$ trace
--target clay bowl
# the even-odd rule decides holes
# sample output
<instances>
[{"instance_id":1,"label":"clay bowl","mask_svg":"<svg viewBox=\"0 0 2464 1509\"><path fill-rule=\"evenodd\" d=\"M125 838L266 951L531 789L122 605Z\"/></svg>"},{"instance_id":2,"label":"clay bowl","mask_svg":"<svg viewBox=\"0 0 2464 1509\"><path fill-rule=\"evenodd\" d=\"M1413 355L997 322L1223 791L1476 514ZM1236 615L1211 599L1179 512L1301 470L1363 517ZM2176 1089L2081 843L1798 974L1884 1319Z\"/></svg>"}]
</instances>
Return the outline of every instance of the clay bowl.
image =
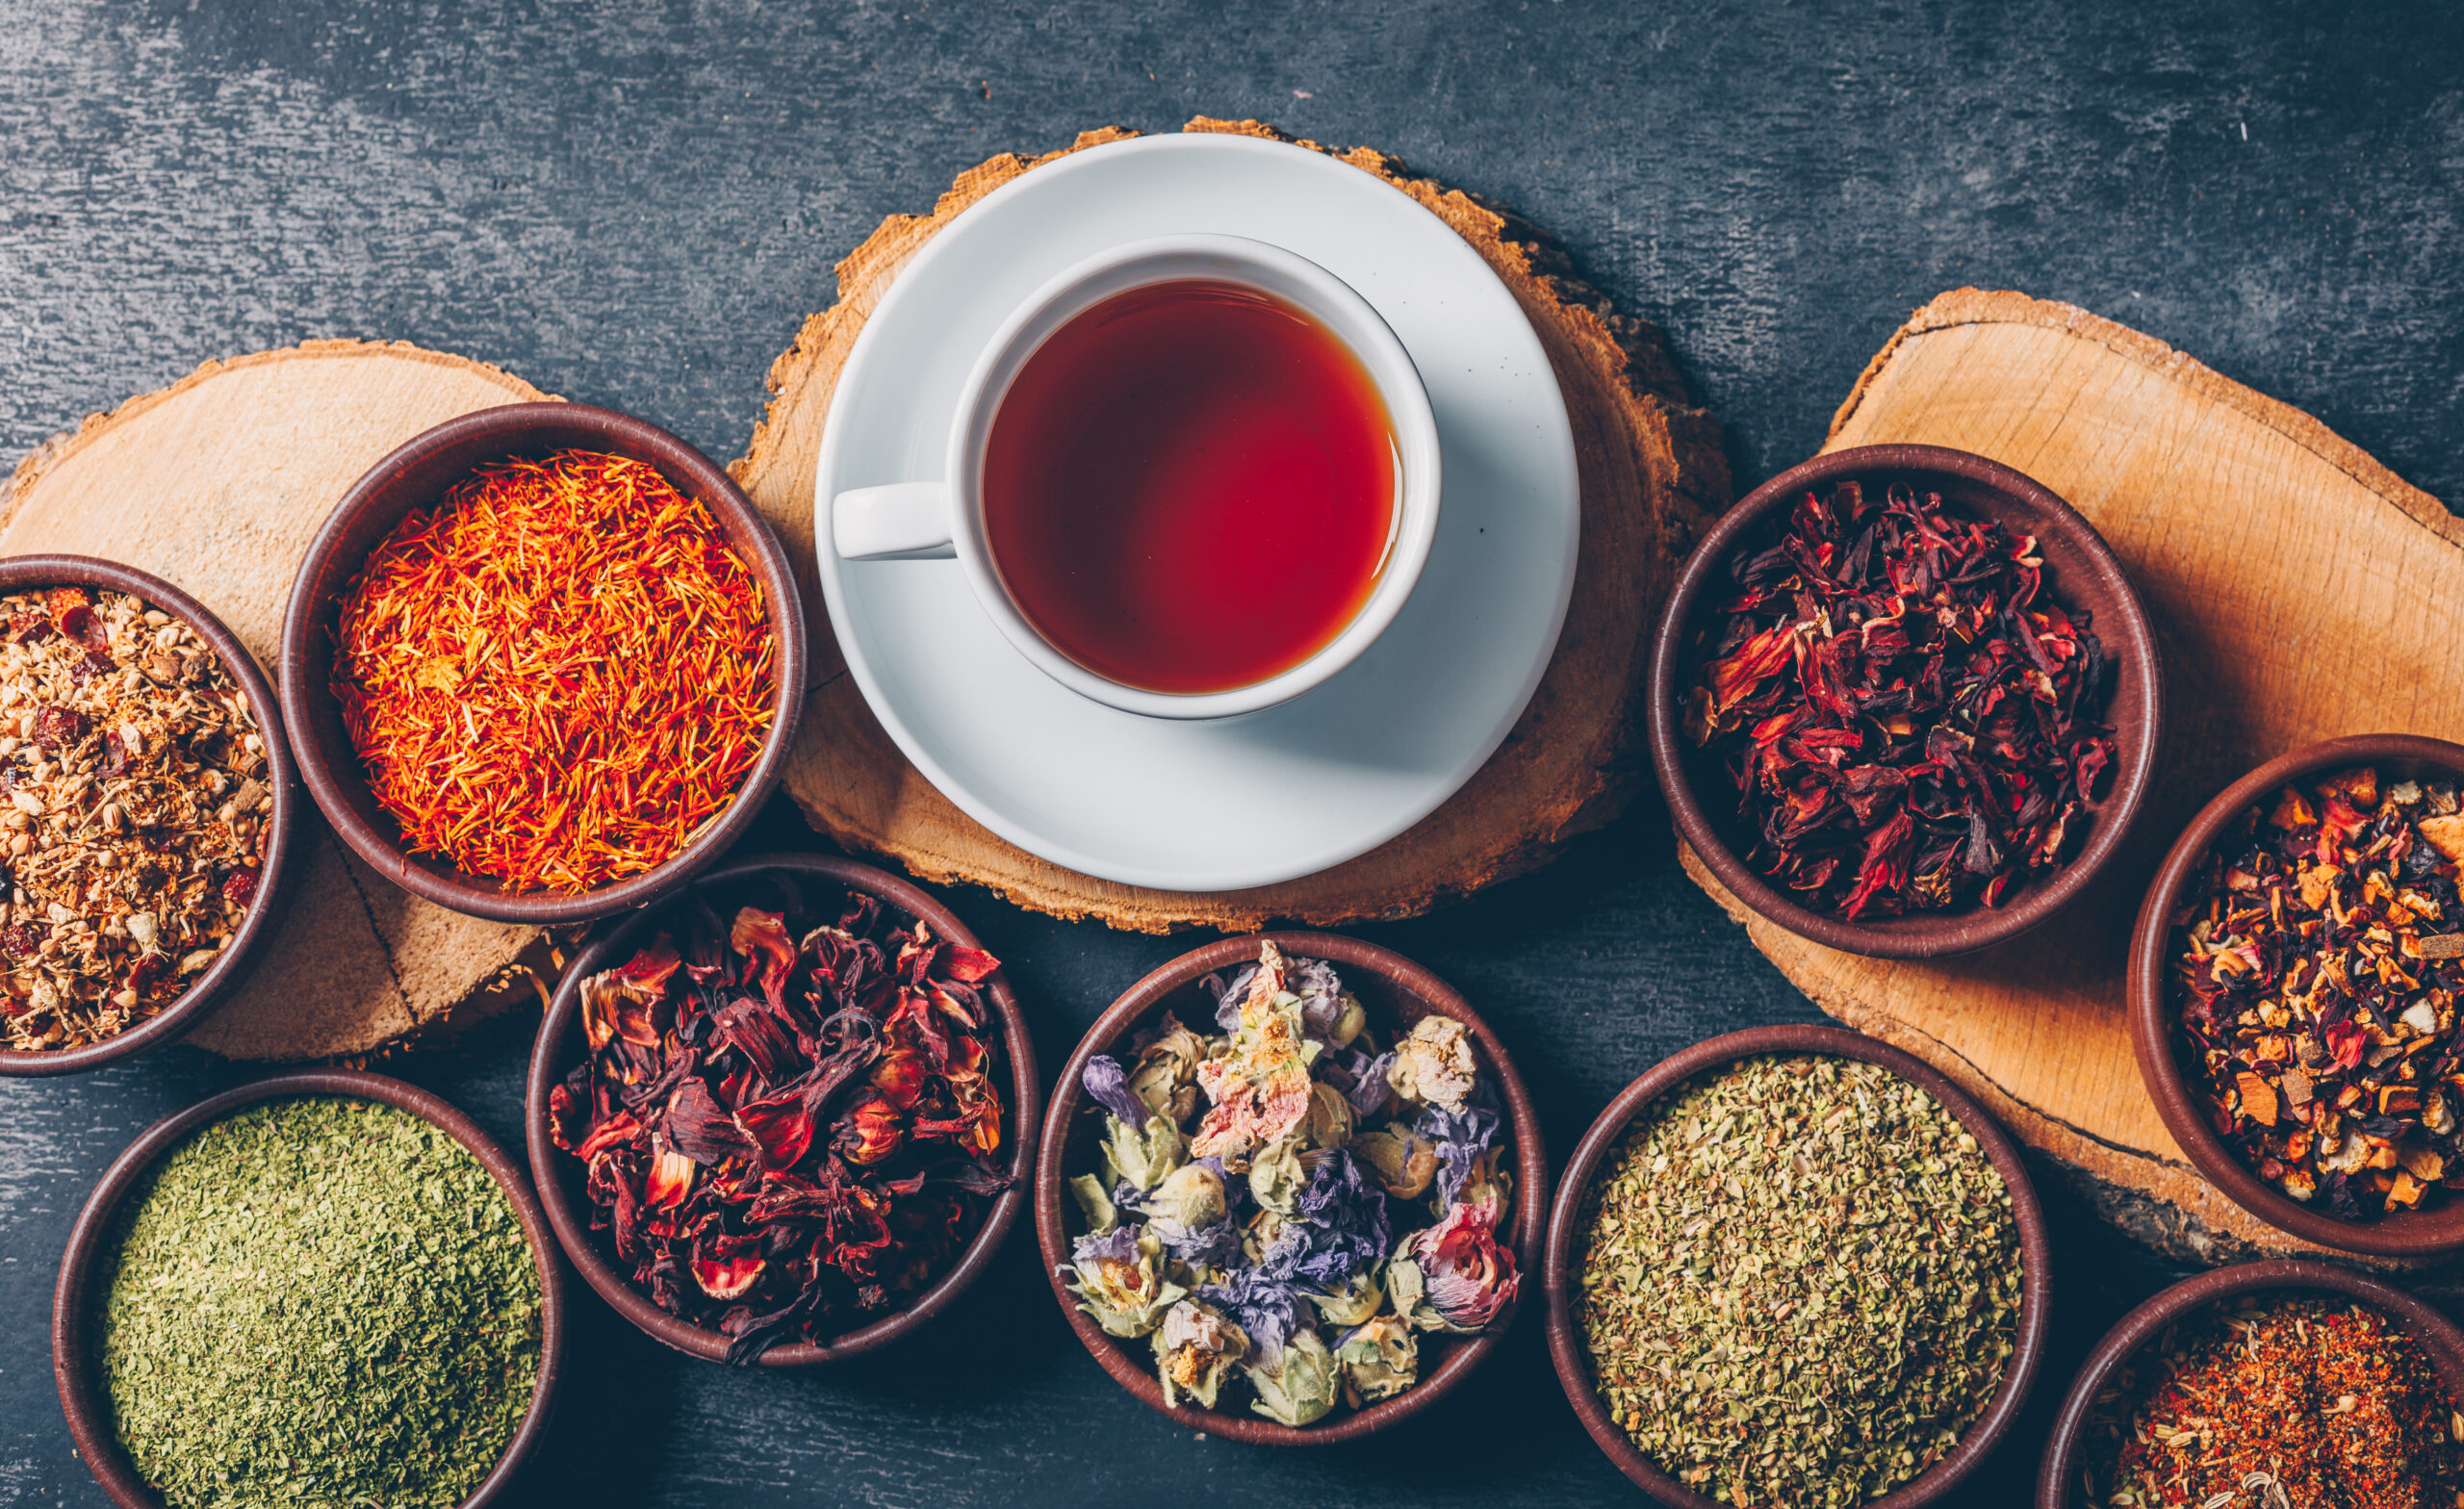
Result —
<instances>
[{"instance_id":1,"label":"clay bowl","mask_svg":"<svg viewBox=\"0 0 2464 1509\"><path fill-rule=\"evenodd\" d=\"M1481 1332L1468 1337L1419 1333L1422 1366L1420 1382L1402 1394L1360 1410L1339 1410L1307 1426L1291 1427L1245 1411L1166 1405L1154 1368L1150 1339L1123 1341L1109 1336L1078 1307L1060 1273L1086 1223L1065 1180L1096 1166L1101 1119L1080 1083L1086 1064L1095 1054L1125 1052L1132 1034L1168 1008L1196 1031L1211 1030L1214 1008L1196 985L1202 978L1256 960L1261 941L1271 940L1290 957L1322 959L1335 966L1383 1039L1432 1013L1452 1017L1468 1028L1481 1074L1494 1086L1503 1106L1515 1166L1506 1241L1527 1286L1538 1258L1548 1167L1540 1125L1527 1092L1499 1038L1453 988L1420 964L1382 946L1339 934L1284 931L1227 938L1191 951L1139 980L1090 1027L1061 1075L1045 1124L1036 1179L1036 1226L1047 1278L1067 1320L1091 1356L1132 1395L1185 1426L1246 1444L1277 1445L1328 1445L1365 1437L1417 1414L1454 1389L1503 1339L1518 1306L1510 1305Z\"/></svg>"},{"instance_id":2,"label":"clay bowl","mask_svg":"<svg viewBox=\"0 0 2464 1509\"><path fill-rule=\"evenodd\" d=\"M2077 1485L2090 1465L2091 1443L2084 1439L2096 1395L2108 1388L2116 1371L2167 1328L2209 1305L2242 1295L2270 1291L2313 1291L2347 1296L2372 1306L2401 1326L2430 1357L2453 1396L2464 1399L2464 1330L2414 1296L2342 1267L2309 1261L2276 1260L2230 1266L2203 1273L2162 1291L2134 1309L2105 1336L2084 1365L2063 1400L2039 1471L2037 1509L2086 1509L2087 1500L2075 1492L2066 1496L2066 1485Z\"/></svg>"},{"instance_id":3,"label":"clay bowl","mask_svg":"<svg viewBox=\"0 0 2464 1509\"><path fill-rule=\"evenodd\" d=\"M2183 903L2198 865L2220 831L2240 812L2266 802L2287 782L2354 765L2374 764L2386 776L2410 777L2431 772L2464 781L2464 746L2416 735L2361 735L2317 742L2267 762L2224 790L2199 811L2168 853L2137 918L2128 959L2127 996L2134 1050L2143 1081L2169 1133L2202 1174L2245 1211L2291 1235L2325 1247L2387 1258L2418 1258L2464 1250L2464 1200L2451 1198L2433 1209L2397 1212L2374 1221L2351 1221L2297 1201L2254 1174L2219 1138L2201 1109L2201 1098L2180 1059L2167 967L2173 940L2167 920Z\"/></svg>"},{"instance_id":4,"label":"clay bowl","mask_svg":"<svg viewBox=\"0 0 2464 1509\"><path fill-rule=\"evenodd\" d=\"M580 1018L580 982L622 962L654 932L665 910L661 908L635 914L597 934L566 968L534 1041L526 1089L526 1144L541 1201L557 1240L589 1287L635 1326L675 1350L713 1362L724 1362L730 1340L717 1332L691 1325L655 1306L615 1265L605 1235L593 1233L582 1164L553 1142L549 1113L549 1095L583 1059L586 1047ZM976 1280L994 1259L1026 1202L1042 1103L1032 1039L1004 970L984 982L985 995L997 1016L1008 1075L1009 1115L1005 1133L1011 1187L993 1202L981 1228L957 1263L906 1309L820 1343L793 1343L772 1346L759 1360L758 1367L796 1369L842 1361L884 1347L935 1318ZM831 856L773 853L731 860L699 878L695 889L723 887L772 873L784 876L810 899L828 885L871 894L892 911L929 924L936 936L975 948L979 941L959 918L921 888L879 869Z\"/></svg>"},{"instance_id":5,"label":"clay bowl","mask_svg":"<svg viewBox=\"0 0 2464 1509\"><path fill-rule=\"evenodd\" d=\"M1912 1480L1871 1503L1867 1509L1916 1509L1953 1492L1993 1450L2015 1422L2042 1364L2049 1329L2052 1257L2044 1215L2013 1142L1988 1113L1942 1075L1911 1055L1846 1028L1786 1024L1734 1032L1695 1044L1657 1063L1620 1093L1590 1126L1559 1181L1550 1218L1543 1279L1549 1306L1549 1345L1561 1386L1591 1438L1629 1479L1664 1503L1681 1509L1726 1509L1665 1472L1634 1445L1599 1397L1573 1313L1575 1248L1584 1195L1600 1166L1636 1115L1659 1097L1707 1070L1758 1055L1812 1053L1877 1063L1913 1083L1942 1103L1976 1138L2012 1191L2025 1269L2020 1330L2009 1366L1994 1396L1951 1452Z\"/></svg>"},{"instance_id":6,"label":"clay bowl","mask_svg":"<svg viewBox=\"0 0 2464 1509\"><path fill-rule=\"evenodd\" d=\"M127 592L188 625L212 649L248 701L267 749L270 800L258 892L224 953L179 996L150 1018L104 1042L55 1052L0 1051L0 1076L37 1076L91 1070L179 1039L218 1007L248 974L276 930L288 900L292 838L299 807L298 779L276 699L253 657L234 634L203 605L167 581L135 568L94 558L70 555L31 555L0 560L0 596L56 585L76 585Z\"/></svg>"},{"instance_id":7,"label":"clay bowl","mask_svg":"<svg viewBox=\"0 0 2464 1509\"><path fill-rule=\"evenodd\" d=\"M511 1201L525 1232L540 1280L542 1296L540 1368L528 1411L494 1470L461 1507L477 1509L508 1496L509 1489L549 1425L562 1359L564 1314L563 1277L541 1209L522 1169L475 1124L441 1097L398 1080L361 1070L317 1069L281 1073L226 1090L151 1126L112 1164L86 1203L70 1234L55 1290L52 1339L56 1384L77 1453L119 1509L166 1509L163 1497L139 1474L118 1445L90 1332L106 1246L118 1208L152 1164L196 1129L255 1102L316 1095L345 1096L381 1103L424 1118L454 1138L485 1166Z\"/></svg>"},{"instance_id":8,"label":"clay bowl","mask_svg":"<svg viewBox=\"0 0 2464 1509\"><path fill-rule=\"evenodd\" d=\"M534 926L587 922L655 903L674 894L744 834L782 776L804 697L807 634L799 591L786 554L770 527L725 472L686 442L638 418L582 404L545 402L491 407L449 421L415 437L381 460L347 492L321 527L295 579L282 629L282 713L309 790L339 836L370 866L419 897L468 915ZM546 890L516 891L431 856L406 855L398 827L375 803L330 690L333 627L341 597L372 552L411 509L430 505L482 464L516 456L539 457L565 448L607 452L653 464L674 486L707 508L737 553L762 582L776 646L777 685L771 725L760 754L732 802L679 853L648 872L578 895Z\"/></svg>"},{"instance_id":9,"label":"clay bowl","mask_svg":"<svg viewBox=\"0 0 2464 1509\"><path fill-rule=\"evenodd\" d=\"M2026 933L2083 892L2118 852L2150 786L2162 722L2162 672L2154 636L2137 590L2092 525L2051 491L2008 467L1970 453L1931 446L1890 445L1851 448L1820 455L1769 480L1723 515L1693 551L1662 614L1651 653L1647 720L1655 769L1680 833L1732 894L1769 921L1824 946L1877 958L1940 958L1978 950ZM1851 477L1874 488L1900 481L1935 493L1973 517L1997 521L2039 539L2050 588L2068 608L2089 610L2106 652L2112 688L2105 712L2118 749L2109 791L2097 806L2085 842L2065 867L2019 889L2003 905L1850 922L1804 908L1765 881L1739 857L1750 844L1735 816L1733 786L1717 756L1697 749L1682 731L1682 706L1702 665L1698 637L1715 627L1714 611L1728 589L1728 558L1755 530L1808 493Z\"/></svg>"}]
</instances>

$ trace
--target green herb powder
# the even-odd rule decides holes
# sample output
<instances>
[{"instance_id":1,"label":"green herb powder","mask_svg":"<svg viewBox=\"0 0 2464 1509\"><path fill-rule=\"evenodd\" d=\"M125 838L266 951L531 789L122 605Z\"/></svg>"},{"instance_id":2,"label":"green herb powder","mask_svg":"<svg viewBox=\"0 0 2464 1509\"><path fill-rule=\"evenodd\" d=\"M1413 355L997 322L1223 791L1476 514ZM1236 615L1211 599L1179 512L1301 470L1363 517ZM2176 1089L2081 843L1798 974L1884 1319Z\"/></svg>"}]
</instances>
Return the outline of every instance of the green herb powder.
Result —
<instances>
[{"instance_id":1,"label":"green herb powder","mask_svg":"<svg viewBox=\"0 0 2464 1509\"><path fill-rule=\"evenodd\" d=\"M119 1440L136 1468L177 1509L321 1505L410 1509L459 1504L496 1466L527 1409L541 1356L541 1289L528 1245L508 1196L472 1154L445 1131L404 1112L359 1099L312 1097L252 1105L197 1131L151 1169L128 1200L103 1275L98 1351Z\"/></svg>"},{"instance_id":2,"label":"green herb powder","mask_svg":"<svg viewBox=\"0 0 2464 1509\"><path fill-rule=\"evenodd\" d=\"M2011 1191L1974 1138L1928 1093L1880 1065L1809 1054L1750 1059L1695 1078L1644 1110L1602 1167L1582 1208L1575 1314L1601 1396L1642 1452L1682 1482L1719 1502L1766 1509L1844 1509L1882 1497L1945 1455L1992 1396L2015 1345L2023 1270Z\"/></svg>"}]
</instances>

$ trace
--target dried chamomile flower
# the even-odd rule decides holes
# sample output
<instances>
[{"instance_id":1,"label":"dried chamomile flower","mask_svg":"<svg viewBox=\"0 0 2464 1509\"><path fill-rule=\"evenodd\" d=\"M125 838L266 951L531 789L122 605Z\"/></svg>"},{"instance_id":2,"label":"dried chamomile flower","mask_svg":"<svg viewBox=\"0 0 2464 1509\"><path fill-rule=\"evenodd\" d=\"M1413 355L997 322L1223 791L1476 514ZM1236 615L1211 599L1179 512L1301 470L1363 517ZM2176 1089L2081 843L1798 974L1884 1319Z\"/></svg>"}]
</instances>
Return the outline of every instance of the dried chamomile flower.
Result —
<instances>
[{"instance_id":1,"label":"dried chamomile flower","mask_svg":"<svg viewBox=\"0 0 2464 1509\"><path fill-rule=\"evenodd\" d=\"M1245 1368L1246 1376L1259 1396L1251 1405L1256 1413L1290 1426L1305 1426L1330 1412L1339 1393L1339 1368L1332 1354L1314 1330L1300 1330L1291 1337L1282 1349L1275 1368L1253 1364Z\"/></svg>"},{"instance_id":2,"label":"dried chamomile flower","mask_svg":"<svg viewBox=\"0 0 2464 1509\"><path fill-rule=\"evenodd\" d=\"M1150 1116L1142 1127L1133 1126L1117 1116L1107 1116L1108 1136L1098 1144L1107 1182L1113 1185L1128 1184L1140 1189L1151 1189L1187 1162L1188 1146L1178 1128L1165 1116Z\"/></svg>"},{"instance_id":3,"label":"dried chamomile flower","mask_svg":"<svg viewBox=\"0 0 2464 1509\"><path fill-rule=\"evenodd\" d=\"M1214 1408L1224 1377L1249 1353L1248 1340L1240 1327L1210 1306L1196 1300L1183 1299L1172 1305L1154 1333L1154 1345L1167 1407L1177 1406L1186 1399L1207 1408Z\"/></svg>"},{"instance_id":4,"label":"dried chamomile flower","mask_svg":"<svg viewBox=\"0 0 2464 1509\"><path fill-rule=\"evenodd\" d=\"M1416 1334L1402 1319L1391 1314L1375 1316L1348 1333L1335 1351L1347 1401L1354 1409L1399 1394L1417 1383L1418 1346Z\"/></svg>"},{"instance_id":5,"label":"dried chamomile flower","mask_svg":"<svg viewBox=\"0 0 2464 1509\"><path fill-rule=\"evenodd\" d=\"M1153 1234L1123 1226L1105 1234L1081 1237L1074 1244L1068 1283L1082 1309L1110 1335L1132 1339L1155 1330L1168 1309L1185 1298L1188 1291L1163 1275L1163 1246Z\"/></svg>"},{"instance_id":6,"label":"dried chamomile flower","mask_svg":"<svg viewBox=\"0 0 2464 1509\"><path fill-rule=\"evenodd\" d=\"M1351 1152L1370 1166L1388 1195L1401 1199L1416 1199L1428 1190L1439 1168L1439 1147L1400 1121L1392 1121L1353 1138L1349 1146Z\"/></svg>"},{"instance_id":7,"label":"dried chamomile flower","mask_svg":"<svg viewBox=\"0 0 2464 1509\"><path fill-rule=\"evenodd\" d=\"M1398 1045L1396 1061L1388 1071L1389 1083L1404 1100L1459 1113L1464 1111L1478 1072L1468 1034L1460 1022L1443 1015L1428 1015L1416 1022L1410 1035Z\"/></svg>"}]
</instances>

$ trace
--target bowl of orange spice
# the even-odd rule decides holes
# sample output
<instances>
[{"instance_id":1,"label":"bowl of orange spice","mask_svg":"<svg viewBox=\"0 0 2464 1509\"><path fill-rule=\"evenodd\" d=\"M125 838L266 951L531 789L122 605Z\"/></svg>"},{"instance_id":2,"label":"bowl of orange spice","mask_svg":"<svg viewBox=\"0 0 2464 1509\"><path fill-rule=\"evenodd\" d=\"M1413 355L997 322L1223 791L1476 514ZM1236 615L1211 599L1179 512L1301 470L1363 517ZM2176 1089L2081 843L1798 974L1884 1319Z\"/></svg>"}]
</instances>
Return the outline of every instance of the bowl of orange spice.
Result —
<instances>
[{"instance_id":1,"label":"bowl of orange spice","mask_svg":"<svg viewBox=\"0 0 2464 1509\"><path fill-rule=\"evenodd\" d=\"M805 622L792 570L775 534L726 473L684 441L640 419L580 403L504 405L453 419L408 441L356 482L324 524L295 581L281 640L282 713L307 787L340 837L364 861L416 895L463 913L533 926L588 922L672 896L740 836L782 774L804 691Z\"/></svg>"}]
</instances>

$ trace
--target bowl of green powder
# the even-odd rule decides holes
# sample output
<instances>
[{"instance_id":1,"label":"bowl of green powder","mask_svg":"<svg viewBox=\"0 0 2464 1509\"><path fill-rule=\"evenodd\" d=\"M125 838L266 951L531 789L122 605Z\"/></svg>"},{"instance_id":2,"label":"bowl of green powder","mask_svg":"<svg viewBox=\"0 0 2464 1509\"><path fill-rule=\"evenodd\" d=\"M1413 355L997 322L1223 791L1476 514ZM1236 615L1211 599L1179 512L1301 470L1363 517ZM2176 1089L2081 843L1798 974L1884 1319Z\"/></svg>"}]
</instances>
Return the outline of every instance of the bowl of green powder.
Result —
<instances>
[{"instance_id":1,"label":"bowl of green powder","mask_svg":"<svg viewBox=\"0 0 2464 1509\"><path fill-rule=\"evenodd\" d=\"M1542 1269L1555 1370L1585 1429L1630 1479L1671 1506L1911 1509L1942 1496L1989 1454L2011 1426L2040 1368L2048 1331L2049 1264L2044 1217L2011 1141L1985 1112L1922 1061L1854 1031L1789 1025L1724 1035L1674 1055L1630 1085L1595 1121L1557 1186Z\"/></svg>"},{"instance_id":2,"label":"bowl of green powder","mask_svg":"<svg viewBox=\"0 0 2464 1509\"><path fill-rule=\"evenodd\" d=\"M462 1113L427 1091L366 1071L321 1070L278 1075L221 1093L147 1130L108 1169L73 1228L55 1292L53 1345L58 1391L79 1453L112 1499L126 1509L239 1509L254 1505L384 1505L388 1509L473 1509L502 1497L545 1427L560 1358L562 1293L552 1236L521 1168Z\"/></svg>"}]
</instances>

